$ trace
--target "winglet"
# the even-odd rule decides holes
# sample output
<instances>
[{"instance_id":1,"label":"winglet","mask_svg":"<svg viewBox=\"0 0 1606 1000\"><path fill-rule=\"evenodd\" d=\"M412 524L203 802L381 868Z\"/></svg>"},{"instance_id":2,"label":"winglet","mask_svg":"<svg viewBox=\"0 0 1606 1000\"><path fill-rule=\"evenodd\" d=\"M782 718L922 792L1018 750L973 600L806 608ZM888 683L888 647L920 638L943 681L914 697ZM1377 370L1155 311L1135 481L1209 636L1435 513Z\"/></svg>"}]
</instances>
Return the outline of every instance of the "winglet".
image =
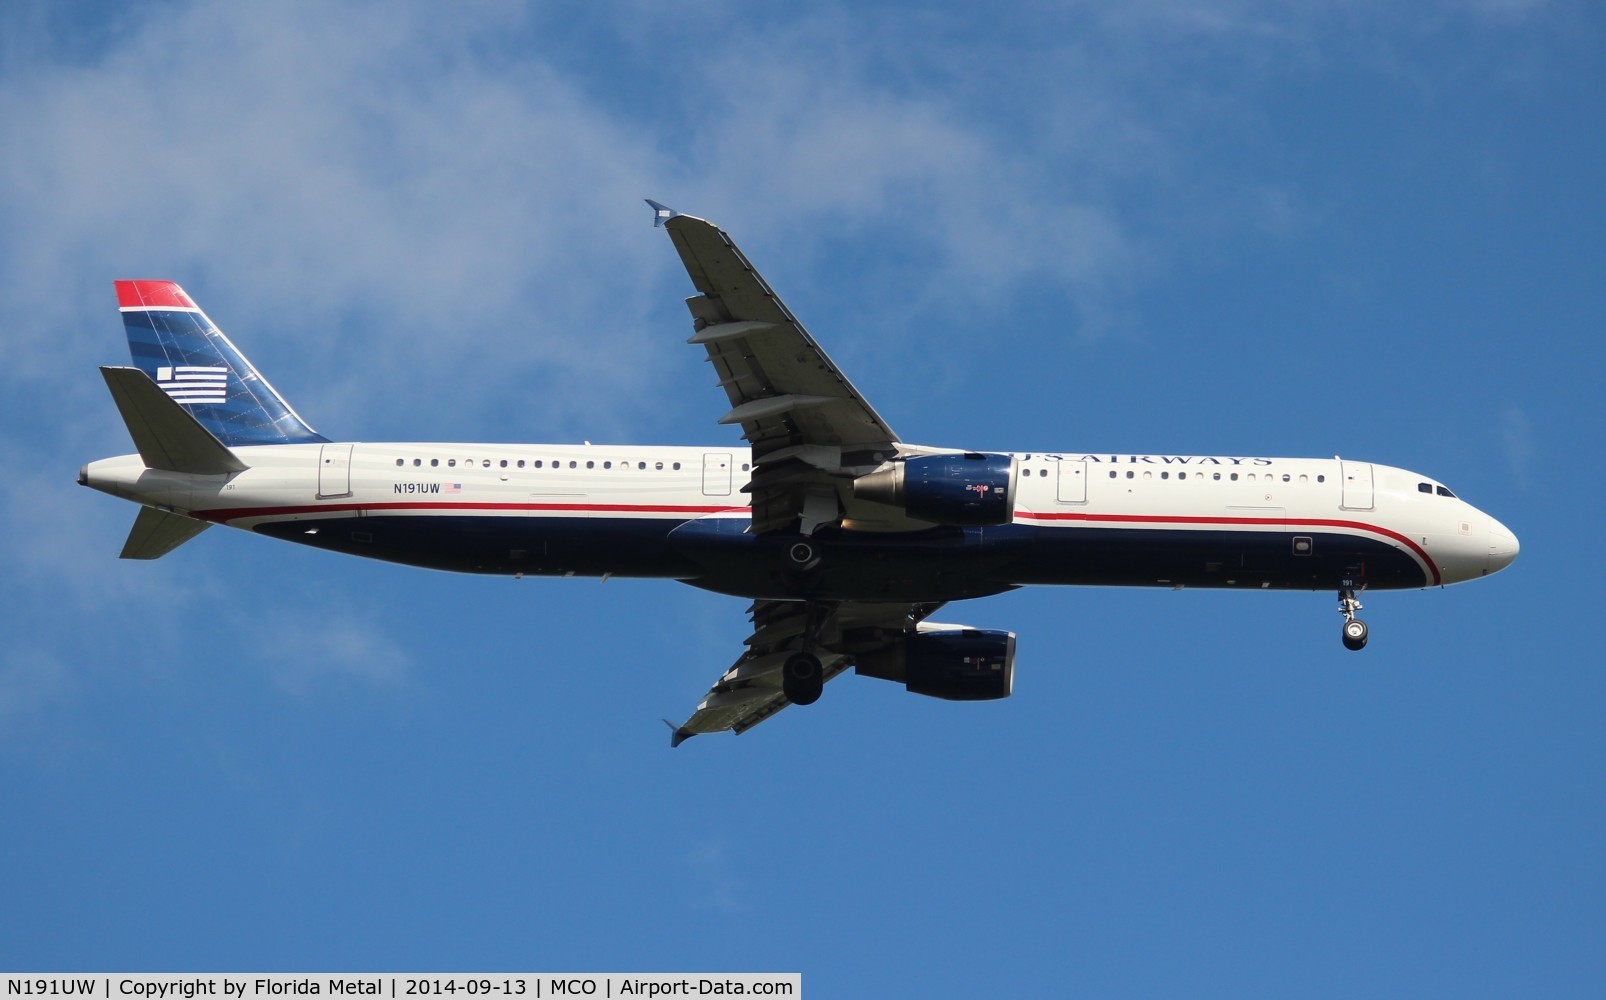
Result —
<instances>
[{"instance_id":1,"label":"winglet","mask_svg":"<svg viewBox=\"0 0 1606 1000\"><path fill-rule=\"evenodd\" d=\"M671 743L671 749L676 748L684 741L697 734L678 727L667 719L661 720L672 730Z\"/></svg>"},{"instance_id":2,"label":"winglet","mask_svg":"<svg viewBox=\"0 0 1606 1000\"><path fill-rule=\"evenodd\" d=\"M654 227L660 227L670 220L682 214L652 199L644 199L654 210Z\"/></svg>"}]
</instances>

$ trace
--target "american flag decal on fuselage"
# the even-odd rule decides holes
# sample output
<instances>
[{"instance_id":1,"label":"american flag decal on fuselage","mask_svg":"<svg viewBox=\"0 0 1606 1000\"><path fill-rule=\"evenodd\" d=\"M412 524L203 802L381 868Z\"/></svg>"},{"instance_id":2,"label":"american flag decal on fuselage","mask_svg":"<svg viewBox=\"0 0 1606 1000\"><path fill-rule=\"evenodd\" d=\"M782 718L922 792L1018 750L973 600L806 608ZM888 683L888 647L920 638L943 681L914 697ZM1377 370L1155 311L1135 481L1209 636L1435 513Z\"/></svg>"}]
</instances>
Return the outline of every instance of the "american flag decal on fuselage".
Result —
<instances>
[{"instance_id":1,"label":"american flag decal on fuselage","mask_svg":"<svg viewBox=\"0 0 1606 1000\"><path fill-rule=\"evenodd\" d=\"M228 371L227 367L189 366L158 367L156 382L168 395L180 403L195 404L222 404L226 402Z\"/></svg>"}]
</instances>

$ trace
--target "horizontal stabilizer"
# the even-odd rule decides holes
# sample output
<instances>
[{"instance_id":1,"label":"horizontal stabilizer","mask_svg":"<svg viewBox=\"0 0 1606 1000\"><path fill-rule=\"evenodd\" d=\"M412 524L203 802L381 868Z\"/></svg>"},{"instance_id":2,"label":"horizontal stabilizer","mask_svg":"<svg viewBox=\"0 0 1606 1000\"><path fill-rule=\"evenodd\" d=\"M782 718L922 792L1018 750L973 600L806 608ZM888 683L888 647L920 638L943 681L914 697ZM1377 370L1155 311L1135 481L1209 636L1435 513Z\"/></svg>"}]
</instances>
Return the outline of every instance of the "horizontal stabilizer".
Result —
<instances>
[{"instance_id":1,"label":"horizontal stabilizer","mask_svg":"<svg viewBox=\"0 0 1606 1000\"><path fill-rule=\"evenodd\" d=\"M177 402L166 393L141 369L126 367L101 367L103 375L139 454L149 468L198 475L225 475L246 471L247 466Z\"/></svg>"},{"instance_id":2,"label":"horizontal stabilizer","mask_svg":"<svg viewBox=\"0 0 1606 1000\"><path fill-rule=\"evenodd\" d=\"M211 523L148 507L142 506L120 554L120 558L148 560L159 558L210 527Z\"/></svg>"}]
</instances>

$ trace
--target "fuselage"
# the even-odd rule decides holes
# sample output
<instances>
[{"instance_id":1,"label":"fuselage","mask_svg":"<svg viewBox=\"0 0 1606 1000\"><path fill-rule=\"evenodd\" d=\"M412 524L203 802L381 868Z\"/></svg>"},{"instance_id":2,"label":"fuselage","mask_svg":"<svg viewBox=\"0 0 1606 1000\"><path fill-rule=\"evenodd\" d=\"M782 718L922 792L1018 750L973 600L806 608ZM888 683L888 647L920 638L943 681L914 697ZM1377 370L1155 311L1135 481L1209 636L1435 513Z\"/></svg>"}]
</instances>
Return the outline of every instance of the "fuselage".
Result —
<instances>
[{"instance_id":1,"label":"fuselage","mask_svg":"<svg viewBox=\"0 0 1606 1000\"><path fill-rule=\"evenodd\" d=\"M488 574L672 578L719 592L754 598L913 601L955 600L1036 584L1327 590L1348 586L1384 589L1435 587L1480 578L1511 563L1518 547L1509 530L1429 477L1382 465L1341 460L1091 453L1019 453L1014 515L1008 523L975 527L844 522L812 536L822 558L804 568L787 559L788 537L747 532L750 454L741 448L405 443L248 445L233 450L249 468L231 476L201 476L149 469L137 454L93 462L82 473L84 484L142 504L315 547L435 569Z\"/></svg>"}]
</instances>

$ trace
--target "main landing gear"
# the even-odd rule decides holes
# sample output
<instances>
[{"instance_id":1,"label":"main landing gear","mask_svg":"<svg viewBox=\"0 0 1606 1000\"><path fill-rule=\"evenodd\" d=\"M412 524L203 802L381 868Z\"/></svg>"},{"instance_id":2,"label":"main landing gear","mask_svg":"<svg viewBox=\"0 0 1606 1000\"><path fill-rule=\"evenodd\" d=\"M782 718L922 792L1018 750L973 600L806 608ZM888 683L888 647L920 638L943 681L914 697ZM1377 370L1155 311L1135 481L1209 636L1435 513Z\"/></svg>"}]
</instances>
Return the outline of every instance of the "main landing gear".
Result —
<instances>
[{"instance_id":1,"label":"main landing gear","mask_svg":"<svg viewBox=\"0 0 1606 1000\"><path fill-rule=\"evenodd\" d=\"M788 657L783 666L782 675L783 693L790 702L799 705L808 705L818 700L823 690L824 679L822 662L809 652L798 652Z\"/></svg>"},{"instance_id":2,"label":"main landing gear","mask_svg":"<svg viewBox=\"0 0 1606 1000\"><path fill-rule=\"evenodd\" d=\"M807 619L801 639L801 649L787 657L782 666L782 687L784 696L793 704L806 705L814 703L821 695L825 681L822 661L811 652L817 642L822 625L829 614L829 608L817 603L807 605ZM793 561L800 562L796 548L809 548L809 557L817 559L811 544L805 541L794 545Z\"/></svg>"},{"instance_id":3,"label":"main landing gear","mask_svg":"<svg viewBox=\"0 0 1606 1000\"><path fill-rule=\"evenodd\" d=\"M1365 622L1355 617L1355 613L1363 608L1356 596L1357 590L1351 586L1345 586L1339 590L1339 610L1345 619L1342 629L1342 642L1346 649L1353 650L1361 650L1367 644L1369 633L1368 627Z\"/></svg>"}]
</instances>

